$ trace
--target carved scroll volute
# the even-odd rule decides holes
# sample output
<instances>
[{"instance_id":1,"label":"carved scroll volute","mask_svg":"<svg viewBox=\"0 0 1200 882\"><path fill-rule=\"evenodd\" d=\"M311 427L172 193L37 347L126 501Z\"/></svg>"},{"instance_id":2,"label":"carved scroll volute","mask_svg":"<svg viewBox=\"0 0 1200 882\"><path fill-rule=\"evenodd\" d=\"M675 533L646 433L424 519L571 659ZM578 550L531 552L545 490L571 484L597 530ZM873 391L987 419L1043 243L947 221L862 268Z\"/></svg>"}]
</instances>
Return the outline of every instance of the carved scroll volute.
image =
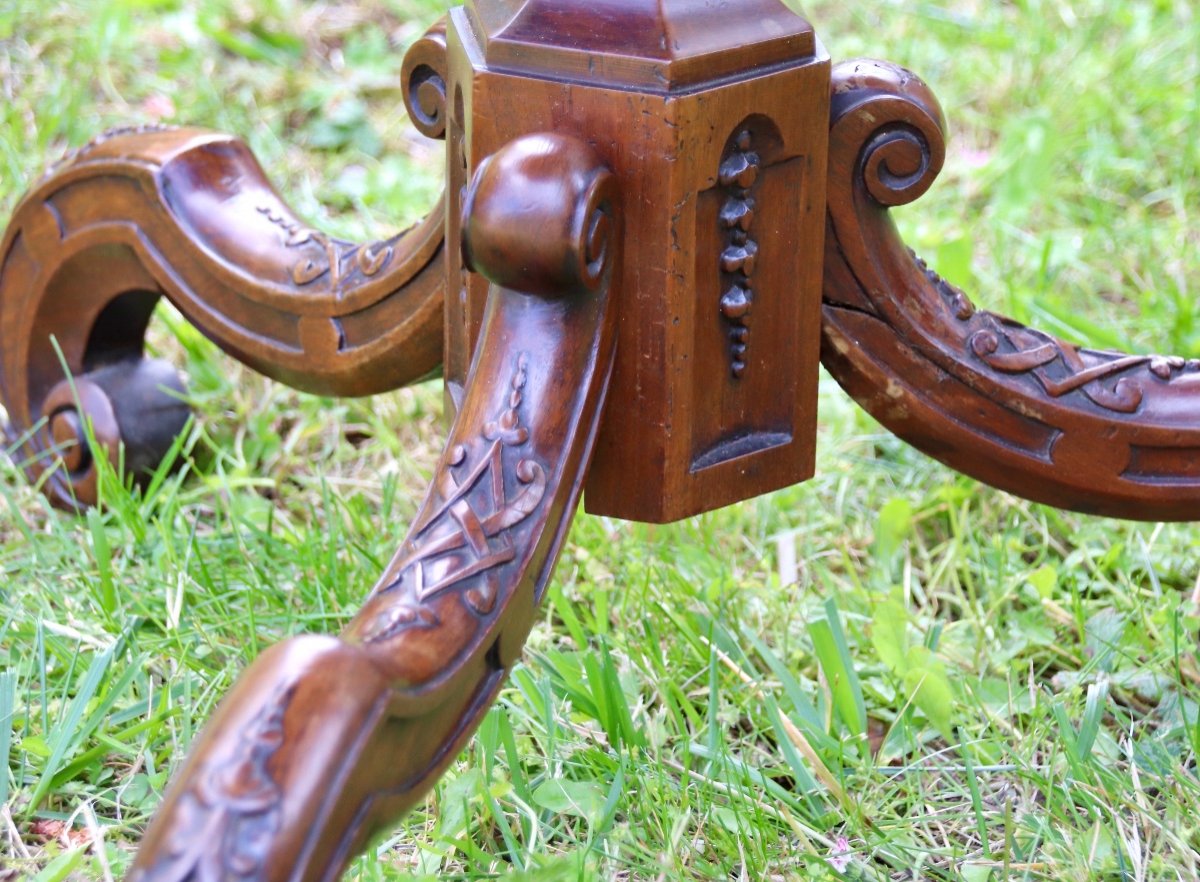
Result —
<instances>
[{"instance_id":1,"label":"carved scroll volute","mask_svg":"<svg viewBox=\"0 0 1200 882\"><path fill-rule=\"evenodd\" d=\"M822 359L831 372L854 397L893 432L956 469L1018 495L1079 511L1143 520L1194 520L1200 511L1200 362L1178 358L1088 350L975 307L964 293L939 277L903 245L887 211L916 199L931 186L945 158L943 113L929 88L912 73L883 62L859 61L840 64L834 70L829 183L830 232L826 250Z\"/></svg>"},{"instance_id":2,"label":"carved scroll volute","mask_svg":"<svg viewBox=\"0 0 1200 882\"><path fill-rule=\"evenodd\" d=\"M444 139L446 135L448 109L447 104L447 89L448 67L446 33L446 19L442 18L408 49L403 62L401 78L405 86L405 101L410 119L422 134L429 138Z\"/></svg>"},{"instance_id":3,"label":"carved scroll volute","mask_svg":"<svg viewBox=\"0 0 1200 882\"><path fill-rule=\"evenodd\" d=\"M340 638L299 637L264 654L227 697L174 784L145 839L132 880L233 879L331 879L377 832L414 804L472 733L519 654L577 504L613 362L615 330L611 283L620 238L614 179L583 143L558 135L518 138L481 166L473 181L465 224L465 247L473 268L494 283L466 394L418 519L362 610ZM541 236L512 236L517 227L543 231Z\"/></svg>"}]
</instances>

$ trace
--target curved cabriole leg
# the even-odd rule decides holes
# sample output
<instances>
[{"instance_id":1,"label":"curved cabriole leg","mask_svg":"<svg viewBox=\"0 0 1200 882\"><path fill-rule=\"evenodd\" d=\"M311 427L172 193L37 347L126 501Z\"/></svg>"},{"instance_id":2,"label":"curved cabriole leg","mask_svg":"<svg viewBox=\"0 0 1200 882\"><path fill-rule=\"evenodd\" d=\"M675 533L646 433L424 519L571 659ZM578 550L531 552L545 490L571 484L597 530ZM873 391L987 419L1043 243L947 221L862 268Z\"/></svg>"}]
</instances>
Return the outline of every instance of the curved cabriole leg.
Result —
<instances>
[{"instance_id":1,"label":"curved cabriole leg","mask_svg":"<svg viewBox=\"0 0 1200 882\"><path fill-rule=\"evenodd\" d=\"M888 214L888 208L910 202L926 192L943 165L944 123L937 101L922 81L892 64L864 61L840 64L834 71L829 184L829 234L827 238L823 315L823 363L846 389L892 432L953 468L1026 498L1084 512L1141 520L1194 520L1200 513L1200 362L1171 357L1131 355L1080 348L975 307L964 293L942 280L904 246Z\"/></svg>"},{"instance_id":2,"label":"curved cabriole leg","mask_svg":"<svg viewBox=\"0 0 1200 882\"><path fill-rule=\"evenodd\" d=\"M186 419L179 380L161 366L147 368L142 359L143 338L156 302L164 295L225 351L262 373L306 391L341 396L369 395L401 386L434 372L442 358L444 209L441 204L420 225L392 239L363 245L337 240L307 227L284 203L247 147L235 138L200 130L142 127L109 132L63 159L20 204L0 246L0 402L8 413L7 437L33 481L43 479L52 501L67 508L95 504L95 474L83 430L86 416L115 464L119 443L140 448L152 469ZM445 39L439 24L410 50L408 97L416 125L432 137L444 132ZM113 388L140 384L141 397L131 402L112 399ZM146 422L155 423L151 446L139 437ZM151 375L167 379L165 390L140 382Z\"/></svg>"},{"instance_id":3,"label":"curved cabriole leg","mask_svg":"<svg viewBox=\"0 0 1200 882\"><path fill-rule=\"evenodd\" d=\"M144 840L131 879L141 882L193 879L332 879L375 833L413 805L463 746L517 659L575 510L615 353L611 282L617 239L614 180L583 143L559 136L530 136L514 142L480 166L469 194L464 236L468 262L494 283L464 401L417 521L363 609L340 638L296 638L266 653L239 682L198 740Z\"/></svg>"}]
</instances>

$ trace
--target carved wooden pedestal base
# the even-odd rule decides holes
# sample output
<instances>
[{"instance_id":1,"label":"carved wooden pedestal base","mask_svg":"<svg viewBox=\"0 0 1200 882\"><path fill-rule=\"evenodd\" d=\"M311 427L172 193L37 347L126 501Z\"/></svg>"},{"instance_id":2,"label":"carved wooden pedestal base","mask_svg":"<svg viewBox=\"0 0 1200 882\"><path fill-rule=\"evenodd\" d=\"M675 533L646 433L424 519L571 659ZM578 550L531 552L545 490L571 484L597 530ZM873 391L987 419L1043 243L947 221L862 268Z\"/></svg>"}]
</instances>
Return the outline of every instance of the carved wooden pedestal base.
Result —
<instances>
[{"instance_id":1,"label":"carved wooden pedestal base","mask_svg":"<svg viewBox=\"0 0 1200 882\"><path fill-rule=\"evenodd\" d=\"M470 735L518 657L585 484L592 511L659 522L717 508L812 476L818 358L859 402L897 434L953 467L1025 497L1079 510L1140 519L1192 519L1200 509L1200 365L1175 358L1086 351L978 309L902 246L887 209L919 198L935 180L944 156L942 112L925 84L899 67L865 60L833 67L808 23L773 0L742 0L736 17L707 4L618 0L599 10L572 0L476 0L427 33L405 59L410 115L426 135L447 139L447 197L423 224L391 240L359 246L310 230L285 206L241 142L203 131L143 129L106 134L62 161L19 206L0 249L0 395L9 414L8 439L56 503L74 509L96 503L96 456L122 461L134 475L154 467L188 417L173 369L142 357L142 337L157 299L166 296L226 351L269 376L322 394L365 395L403 385L443 366L454 424L421 512L360 613L339 637L301 637L268 651L240 681L193 747L145 838L133 879L329 879L418 799Z\"/></svg>"}]
</instances>

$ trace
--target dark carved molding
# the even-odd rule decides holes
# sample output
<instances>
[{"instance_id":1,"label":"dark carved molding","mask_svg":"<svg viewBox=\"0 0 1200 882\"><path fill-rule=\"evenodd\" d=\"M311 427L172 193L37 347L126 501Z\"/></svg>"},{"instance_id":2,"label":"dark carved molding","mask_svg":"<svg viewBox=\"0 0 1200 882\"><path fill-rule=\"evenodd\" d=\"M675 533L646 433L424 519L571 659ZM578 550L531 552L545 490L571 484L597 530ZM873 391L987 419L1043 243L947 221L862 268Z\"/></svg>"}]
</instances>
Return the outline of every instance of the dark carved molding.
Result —
<instances>
[{"instance_id":1,"label":"dark carved molding","mask_svg":"<svg viewBox=\"0 0 1200 882\"><path fill-rule=\"evenodd\" d=\"M739 133L721 163L718 180L726 196L719 215L726 240L720 261L723 294L720 304L721 315L729 325L731 367L733 376L740 379L745 373L750 331L749 322L755 295L754 289L759 247L752 234L756 205L754 192L761 170L761 158L754 148L752 132L747 129Z\"/></svg>"},{"instance_id":2,"label":"dark carved molding","mask_svg":"<svg viewBox=\"0 0 1200 882\"><path fill-rule=\"evenodd\" d=\"M428 138L445 139L447 127L447 84L448 72L446 19L442 18L408 49L403 60L401 79L405 85L404 98L410 119L419 131Z\"/></svg>"}]
</instances>

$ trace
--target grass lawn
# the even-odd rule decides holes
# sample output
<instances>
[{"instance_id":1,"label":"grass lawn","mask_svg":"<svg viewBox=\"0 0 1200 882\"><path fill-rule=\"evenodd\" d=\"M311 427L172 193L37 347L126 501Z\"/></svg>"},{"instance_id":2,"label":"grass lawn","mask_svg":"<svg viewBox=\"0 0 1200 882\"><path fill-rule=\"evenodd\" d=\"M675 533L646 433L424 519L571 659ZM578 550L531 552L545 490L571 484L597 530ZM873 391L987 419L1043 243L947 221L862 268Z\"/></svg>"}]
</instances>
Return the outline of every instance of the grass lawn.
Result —
<instances>
[{"instance_id":1,"label":"grass lawn","mask_svg":"<svg viewBox=\"0 0 1200 882\"><path fill-rule=\"evenodd\" d=\"M885 879L1188 880L1200 878L1200 555L1195 527L1098 520L1026 503L959 477L890 437L823 376L817 478L809 484L666 528L579 516L525 657L479 734L418 811L350 871L348 878L723 880ZM164 307L150 342L186 369L197 414L180 476L147 500L110 483L105 509L80 518L52 512L4 455L0 468L0 879L114 879L122 874L171 773L219 698L253 657L288 634L336 631L361 601L415 511L443 436L436 383L361 402L300 396L235 365ZM935 86L953 128L948 168L932 193L899 215L910 244L983 305L1091 345L1200 357L1200 16L1191 0L815 0L805 8L835 59L870 54L908 65ZM303 216L341 236L378 236L421 217L440 189L440 146L418 138L405 120L398 81L403 48L445 9L438 0L0 0L0 218L52 159L112 124L164 120L241 133Z\"/></svg>"}]
</instances>

